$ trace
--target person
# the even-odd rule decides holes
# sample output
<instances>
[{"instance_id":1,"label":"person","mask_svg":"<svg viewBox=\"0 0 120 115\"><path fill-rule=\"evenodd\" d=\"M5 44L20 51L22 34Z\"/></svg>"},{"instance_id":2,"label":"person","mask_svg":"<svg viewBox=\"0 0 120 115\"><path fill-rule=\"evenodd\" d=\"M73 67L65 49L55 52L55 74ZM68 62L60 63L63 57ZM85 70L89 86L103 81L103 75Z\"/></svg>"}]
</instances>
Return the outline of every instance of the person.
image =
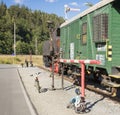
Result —
<instances>
[{"instance_id":1,"label":"person","mask_svg":"<svg viewBox=\"0 0 120 115\"><path fill-rule=\"evenodd\" d=\"M28 62L26 58L25 61L26 67L28 67Z\"/></svg>"},{"instance_id":2,"label":"person","mask_svg":"<svg viewBox=\"0 0 120 115\"><path fill-rule=\"evenodd\" d=\"M75 89L76 96L72 98L67 106L67 108L71 108L75 106L75 104L80 102L80 98L82 98L80 96L81 92L80 94L80 89L78 88Z\"/></svg>"}]
</instances>

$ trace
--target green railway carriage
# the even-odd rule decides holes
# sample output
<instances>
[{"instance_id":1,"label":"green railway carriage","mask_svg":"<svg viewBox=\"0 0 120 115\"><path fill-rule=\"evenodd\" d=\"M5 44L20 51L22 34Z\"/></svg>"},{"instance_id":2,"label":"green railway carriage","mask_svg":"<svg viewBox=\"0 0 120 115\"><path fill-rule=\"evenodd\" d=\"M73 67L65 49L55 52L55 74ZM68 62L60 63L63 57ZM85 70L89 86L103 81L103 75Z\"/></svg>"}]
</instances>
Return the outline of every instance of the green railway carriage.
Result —
<instances>
[{"instance_id":1,"label":"green railway carriage","mask_svg":"<svg viewBox=\"0 0 120 115\"><path fill-rule=\"evenodd\" d=\"M93 59L100 60L102 64L92 66L87 64L86 68L91 68L96 69L96 68L103 74L107 76L109 76L116 79L120 78L120 1L118 0L103 0L91 7L69 20L63 23L60 27L61 33L60 38L61 42L60 44L61 58L66 59ZM117 80L118 84L113 86L118 87L120 83L119 80Z\"/></svg>"}]
</instances>

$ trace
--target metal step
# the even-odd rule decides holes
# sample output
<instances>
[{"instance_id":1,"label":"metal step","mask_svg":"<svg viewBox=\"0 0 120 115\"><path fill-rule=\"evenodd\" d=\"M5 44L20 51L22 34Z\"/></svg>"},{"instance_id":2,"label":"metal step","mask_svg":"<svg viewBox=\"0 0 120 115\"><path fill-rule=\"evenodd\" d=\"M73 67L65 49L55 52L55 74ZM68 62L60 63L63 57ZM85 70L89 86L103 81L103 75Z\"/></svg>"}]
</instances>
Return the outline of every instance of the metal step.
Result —
<instances>
[{"instance_id":1,"label":"metal step","mask_svg":"<svg viewBox=\"0 0 120 115\"><path fill-rule=\"evenodd\" d=\"M109 75L110 77L120 79L120 73L113 75Z\"/></svg>"},{"instance_id":2,"label":"metal step","mask_svg":"<svg viewBox=\"0 0 120 115\"><path fill-rule=\"evenodd\" d=\"M106 86L112 87L116 87L114 88L120 87L120 84L115 83L107 80L104 80L100 83Z\"/></svg>"},{"instance_id":3,"label":"metal step","mask_svg":"<svg viewBox=\"0 0 120 115\"><path fill-rule=\"evenodd\" d=\"M73 72L72 74L76 76L81 76L81 74L79 73Z\"/></svg>"},{"instance_id":4,"label":"metal step","mask_svg":"<svg viewBox=\"0 0 120 115\"><path fill-rule=\"evenodd\" d=\"M120 66L115 66L118 68L120 68Z\"/></svg>"}]
</instances>

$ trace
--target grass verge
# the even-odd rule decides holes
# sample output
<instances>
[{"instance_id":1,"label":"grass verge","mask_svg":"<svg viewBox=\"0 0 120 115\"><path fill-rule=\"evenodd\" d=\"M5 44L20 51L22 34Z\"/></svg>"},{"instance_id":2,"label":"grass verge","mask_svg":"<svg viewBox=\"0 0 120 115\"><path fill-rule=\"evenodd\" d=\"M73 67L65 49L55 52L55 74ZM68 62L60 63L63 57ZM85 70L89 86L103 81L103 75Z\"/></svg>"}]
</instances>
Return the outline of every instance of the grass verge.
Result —
<instances>
[{"instance_id":1,"label":"grass verge","mask_svg":"<svg viewBox=\"0 0 120 115\"><path fill-rule=\"evenodd\" d=\"M17 65L21 64L20 65L23 63L24 64L25 63L25 59L27 59L27 61L30 61L30 57L33 63L33 65L38 66L44 65L43 64L43 59L41 55L31 55L33 56L27 55L18 55L14 56L10 55L0 55L0 64L19 64Z\"/></svg>"}]
</instances>

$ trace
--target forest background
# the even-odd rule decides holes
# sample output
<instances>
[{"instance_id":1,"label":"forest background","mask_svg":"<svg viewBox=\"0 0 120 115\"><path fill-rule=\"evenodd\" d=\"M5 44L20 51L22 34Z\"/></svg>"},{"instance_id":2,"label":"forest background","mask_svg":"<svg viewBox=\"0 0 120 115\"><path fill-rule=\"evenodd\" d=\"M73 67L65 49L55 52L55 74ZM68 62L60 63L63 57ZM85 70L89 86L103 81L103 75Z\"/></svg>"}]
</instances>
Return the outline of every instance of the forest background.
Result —
<instances>
[{"instance_id":1,"label":"forest background","mask_svg":"<svg viewBox=\"0 0 120 115\"><path fill-rule=\"evenodd\" d=\"M49 39L49 30L47 26L47 22L48 20L52 20L54 24L54 27L56 27L56 25L59 25L64 22L64 19L61 17L59 17L55 14L50 14L40 11L36 11L38 10L33 11L25 6L14 5L7 8L6 4L2 3L0 3L0 54L14 55L14 24L16 25L15 27L16 33L15 31L16 39L16 54L19 55L25 55L30 53L31 52L32 54L41 55L42 53L42 45L45 40ZM36 50L36 44L37 46L37 53Z\"/></svg>"}]
</instances>

